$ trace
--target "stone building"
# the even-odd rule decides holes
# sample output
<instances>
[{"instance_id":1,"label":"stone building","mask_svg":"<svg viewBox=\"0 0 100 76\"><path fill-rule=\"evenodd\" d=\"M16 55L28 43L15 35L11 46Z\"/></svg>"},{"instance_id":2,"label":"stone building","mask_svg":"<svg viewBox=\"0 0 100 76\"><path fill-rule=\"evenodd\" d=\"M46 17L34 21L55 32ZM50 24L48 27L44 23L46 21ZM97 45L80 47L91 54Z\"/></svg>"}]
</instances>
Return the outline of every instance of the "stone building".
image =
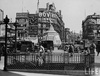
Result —
<instances>
[{"instance_id":1,"label":"stone building","mask_svg":"<svg viewBox=\"0 0 100 76\"><path fill-rule=\"evenodd\" d=\"M46 8L39 8L38 17L38 22L39 30L39 34L42 35L43 34L50 29L50 24L52 24L52 27L53 25L55 31L59 34L61 41L64 41L65 39L64 34L64 30L65 26L64 28L64 23L62 19L61 10L57 11L56 10L54 3L52 4L47 3Z\"/></svg>"},{"instance_id":2,"label":"stone building","mask_svg":"<svg viewBox=\"0 0 100 76\"><path fill-rule=\"evenodd\" d=\"M96 40L100 39L100 15L96 15L95 13L92 15L88 15L85 20L82 21L82 29L83 39Z\"/></svg>"},{"instance_id":3,"label":"stone building","mask_svg":"<svg viewBox=\"0 0 100 76\"><path fill-rule=\"evenodd\" d=\"M16 13L16 20L19 25L17 27L17 36L18 38L22 38L26 37L28 33L26 32L28 32L27 29L29 25L28 14L30 13L26 12L22 12L24 13Z\"/></svg>"},{"instance_id":4,"label":"stone building","mask_svg":"<svg viewBox=\"0 0 100 76\"><path fill-rule=\"evenodd\" d=\"M18 32L17 30L18 34L18 37L24 37L24 38L28 36L33 37L37 37L41 40L43 39L44 33L50 29L50 24L52 24L55 31L59 34L61 41L64 41L65 40L64 31L64 27L65 29L64 24L64 23L62 19L61 10L60 11L56 11L56 9L54 3L52 4L47 3L47 4L46 8L41 8L37 9L39 10L38 12L34 14L30 14L29 12L17 13L16 14L16 20L19 24L18 28L17 26Z\"/></svg>"}]
</instances>

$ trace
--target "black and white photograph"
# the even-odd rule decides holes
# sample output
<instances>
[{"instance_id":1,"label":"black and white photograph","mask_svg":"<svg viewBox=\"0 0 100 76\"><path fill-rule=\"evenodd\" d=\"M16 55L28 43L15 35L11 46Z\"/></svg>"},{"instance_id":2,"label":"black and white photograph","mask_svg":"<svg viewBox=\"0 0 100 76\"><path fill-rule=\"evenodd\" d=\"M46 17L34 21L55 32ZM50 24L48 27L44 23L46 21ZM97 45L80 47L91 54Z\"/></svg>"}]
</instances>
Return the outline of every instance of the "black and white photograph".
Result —
<instances>
[{"instance_id":1,"label":"black and white photograph","mask_svg":"<svg viewBox=\"0 0 100 76\"><path fill-rule=\"evenodd\" d=\"M100 0L0 0L0 76L100 76L100 24Z\"/></svg>"}]
</instances>

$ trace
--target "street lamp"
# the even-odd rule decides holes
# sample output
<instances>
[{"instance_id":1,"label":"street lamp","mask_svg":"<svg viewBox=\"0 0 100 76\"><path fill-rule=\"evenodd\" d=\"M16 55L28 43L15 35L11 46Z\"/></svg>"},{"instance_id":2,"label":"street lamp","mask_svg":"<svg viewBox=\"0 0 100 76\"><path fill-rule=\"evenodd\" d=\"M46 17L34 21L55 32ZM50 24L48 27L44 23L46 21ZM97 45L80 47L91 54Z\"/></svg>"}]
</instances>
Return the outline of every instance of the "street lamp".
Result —
<instances>
[{"instance_id":1,"label":"street lamp","mask_svg":"<svg viewBox=\"0 0 100 76\"><path fill-rule=\"evenodd\" d=\"M14 24L15 28L15 52L14 50L15 54L17 50L17 28L18 24L16 20Z\"/></svg>"},{"instance_id":2,"label":"street lamp","mask_svg":"<svg viewBox=\"0 0 100 76\"><path fill-rule=\"evenodd\" d=\"M9 18L8 20L7 14L4 20L5 25L6 23L5 28L5 45L4 58L4 71L7 71L7 25L9 22Z\"/></svg>"}]
</instances>

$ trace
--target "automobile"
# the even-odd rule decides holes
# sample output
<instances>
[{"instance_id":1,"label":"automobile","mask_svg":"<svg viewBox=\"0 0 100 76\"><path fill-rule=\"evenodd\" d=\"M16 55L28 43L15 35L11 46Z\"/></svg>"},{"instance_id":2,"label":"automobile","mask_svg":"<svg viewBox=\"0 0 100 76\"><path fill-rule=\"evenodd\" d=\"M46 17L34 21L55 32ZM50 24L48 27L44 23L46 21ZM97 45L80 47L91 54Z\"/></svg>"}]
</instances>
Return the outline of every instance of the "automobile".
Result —
<instances>
[{"instance_id":1,"label":"automobile","mask_svg":"<svg viewBox=\"0 0 100 76\"><path fill-rule=\"evenodd\" d=\"M26 41L22 40L24 41L18 41L17 44L17 50L19 50L21 52L34 52L34 43L30 41Z\"/></svg>"},{"instance_id":2,"label":"automobile","mask_svg":"<svg viewBox=\"0 0 100 76\"><path fill-rule=\"evenodd\" d=\"M54 46L53 41L49 40L44 40L46 41L41 41L41 43L40 43L45 49L54 50Z\"/></svg>"}]
</instances>

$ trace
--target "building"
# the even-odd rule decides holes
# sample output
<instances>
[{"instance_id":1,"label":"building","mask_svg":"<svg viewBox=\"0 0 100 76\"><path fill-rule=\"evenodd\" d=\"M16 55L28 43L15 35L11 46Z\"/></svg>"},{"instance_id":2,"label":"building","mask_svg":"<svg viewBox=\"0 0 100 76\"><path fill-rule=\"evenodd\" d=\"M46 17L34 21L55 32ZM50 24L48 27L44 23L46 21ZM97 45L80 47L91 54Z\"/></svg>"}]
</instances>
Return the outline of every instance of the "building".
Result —
<instances>
[{"instance_id":1,"label":"building","mask_svg":"<svg viewBox=\"0 0 100 76\"><path fill-rule=\"evenodd\" d=\"M54 3L52 4L47 3L47 4L46 8L39 8L38 17L38 22L39 30L39 34L42 35L41 38L43 35L44 33L50 29L50 24L52 24L54 28L55 31L59 34L61 41L65 41L64 34L64 30L65 26L64 28L64 23L62 19L61 10L58 12L56 10Z\"/></svg>"},{"instance_id":2,"label":"building","mask_svg":"<svg viewBox=\"0 0 100 76\"><path fill-rule=\"evenodd\" d=\"M85 20L82 21L82 29L83 39L94 40L99 40L100 38L100 15L96 15L95 13L92 15L88 15Z\"/></svg>"},{"instance_id":3,"label":"building","mask_svg":"<svg viewBox=\"0 0 100 76\"><path fill-rule=\"evenodd\" d=\"M45 32L46 33L50 28L50 24L52 24L54 28L55 31L59 34L61 41L64 41L65 37L64 39L64 23L62 19L61 11L57 12L54 4L50 4L48 2L46 8L41 8L37 9L40 10L35 14L30 14L29 12L17 13L16 14L16 20L19 24L18 28L17 26L18 32L17 30L18 34L17 37L21 38L30 37L38 37L40 41L41 40L42 40Z\"/></svg>"},{"instance_id":4,"label":"building","mask_svg":"<svg viewBox=\"0 0 100 76\"><path fill-rule=\"evenodd\" d=\"M0 39L1 43L3 41L5 41L5 25L3 21L4 19L4 11L0 9ZM10 37L14 37L15 35L15 30L14 23L13 22L9 22L7 26L7 37L10 36Z\"/></svg>"},{"instance_id":5,"label":"building","mask_svg":"<svg viewBox=\"0 0 100 76\"><path fill-rule=\"evenodd\" d=\"M0 9L0 36L3 36L5 34L4 29L4 24L2 24L3 22L4 17L4 13L3 10Z\"/></svg>"},{"instance_id":6,"label":"building","mask_svg":"<svg viewBox=\"0 0 100 76\"><path fill-rule=\"evenodd\" d=\"M38 35L38 15L36 14L30 14L28 15L29 21L28 34L30 37L37 37Z\"/></svg>"},{"instance_id":7,"label":"building","mask_svg":"<svg viewBox=\"0 0 100 76\"><path fill-rule=\"evenodd\" d=\"M38 40L38 26L37 22L38 18L37 20L37 14L31 14L28 12L23 12L21 13L16 13L16 20L18 24L17 29L17 38L23 40L27 40L31 41L35 43L39 42L38 41L37 38Z\"/></svg>"},{"instance_id":8,"label":"building","mask_svg":"<svg viewBox=\"0 0 100 76\"><path fill-rule=\"evenodd\" d=\"M29 25L29 19L28 21L29 18L28 17L29 13L27 12L23 12L21 13L16 13L16 20L19 25L17 27L17 37L21 39L22 38L23 38L27 37L28 33L27 29Z\"/></svg>"}]
</instances>

